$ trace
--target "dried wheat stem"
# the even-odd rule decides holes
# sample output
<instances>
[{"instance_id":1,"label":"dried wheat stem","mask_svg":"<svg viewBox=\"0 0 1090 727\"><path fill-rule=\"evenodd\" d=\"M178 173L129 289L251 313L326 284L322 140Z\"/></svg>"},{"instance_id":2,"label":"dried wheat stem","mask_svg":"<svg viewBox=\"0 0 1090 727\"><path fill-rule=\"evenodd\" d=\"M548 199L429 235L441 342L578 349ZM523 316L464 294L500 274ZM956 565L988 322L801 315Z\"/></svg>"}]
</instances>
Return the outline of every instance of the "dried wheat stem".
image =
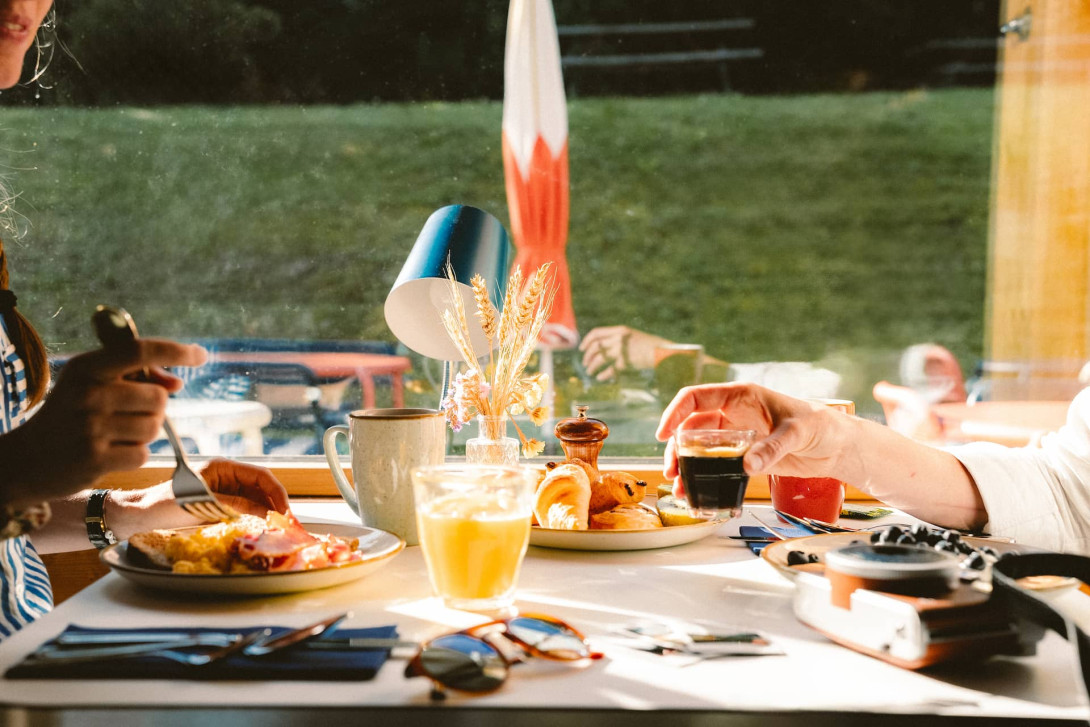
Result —
<instances>
[{"instance_id":1,"label":"dried wheat stem","mask_svg":"<svg viewBox=\"0 0 1090 727\"><path fill-rule=\"evenodd\" d=\"M490 299L486 285L482 276L475 274L471 281L477 308L476 314L480 321L486 337L490 343L495 336L497 327L497 311Z\"/></svg>"},{"instance_id":2,"label":"dried wheat stem","mask_svg":"<svg viewBox=\"0 0 1090 727\"><path fill-rule=\"evenodd\" d=\"M539 268L529 283L520 303L515 328L519 331L525 331L531 322L540 297L546 286L547 275L552 264L547 262Z\"/></svg>"},{"instance_id":3,"label":"dried wheat stem","mask_svg":"<svg viewBox=\"0 0 1090 727\"><path fill-rule=\"evenodd\" d=\"M483 378L484 374L475 355L465 330L452 312L448 309L442 312L442 322L449 336L468 366L479 373Z\"/></svg>"},{"instance_id":4,"label":"dried wheat stem","mask_svg":"<svg viewBox=\"0 0 1090 727\"><path fill-rule=\"evenodd\" d=\"M522 285L522 275L521 268L516 265L511 273L506 290L499 326L499 344L502 351L517 333L514 325L516 316L518 296Z\"/></svg>"}]
</instances>

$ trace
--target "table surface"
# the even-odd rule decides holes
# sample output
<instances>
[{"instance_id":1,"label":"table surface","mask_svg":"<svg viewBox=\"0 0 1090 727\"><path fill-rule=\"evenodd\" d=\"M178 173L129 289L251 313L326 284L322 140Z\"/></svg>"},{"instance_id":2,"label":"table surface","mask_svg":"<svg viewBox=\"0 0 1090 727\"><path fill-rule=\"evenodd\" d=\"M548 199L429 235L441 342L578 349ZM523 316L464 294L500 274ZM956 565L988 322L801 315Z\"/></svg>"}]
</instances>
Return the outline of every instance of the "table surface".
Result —
<instances>
[{"instance_id":1,"label":"table surface","mask_svg":"<svg viewBox=\"0 0 1090 727\"><path fill-rule=\"evenodd\" d=\"M256 401L231 401L211 399L200 399L168 398L166 413L173 421L188 420L207 420L209 425L231 431L238 425L249 425L255 422L259 428L270 422L272 415L268 406Z\"/></svg>"},{"instance_id":2,"label":"table surface","mask_svg":"<svg viewBox=\"0 0 1090 727\"><path fill-rule=\"evenodd\" d=\"M961 403L945 403L933 405L932 410L939 418L947 437L1016 445L1025 444L1046 433L1058 430L1065 422L1070 405L1070 401L985 401L971 404Z\"/></svg>"},{"instance_id":3,"label":"table surface","mask_svg":"<svg viewBox=\"0 0 1090 727\"><path fill-rule=\"evenodd\" d=\"M22 681L0 681L0 721L10 724L194 724L324 724L342 715L358 722L370 714L392 724L428 724L456 719L437 710L455 710L471 724L551 724L594 716L595 723L634 725L661 723L661 710L669 711L671 724L754 724L755 712L760 724L876 724L905 724L926 714L928 725L959 717L1086 720L1089 715L1070 648L1061 638L1049 633L1031 657L1004 657L920 673L904 670L835 645L797 621L792 612L793 585L737 541L723 537L752 519L746 515L699 542L667 549L624 552L587 552L530 548L522 571L517 604L521 611L553 614L582 629L607 658L577 666L534 660L517 666L501 690L479 698L453 695L442 703L429 702L427 681L402 677L403 661L394 659L370 682ZM347 627L398 624L401 636L415 641L480 622L480 617L444 608L431 594L420 549L410 546L384 568L353 584L295 595L233 600L191 600L136 587L112 573L61 605L54 612L0 644L0 672L71 623L96 627L299 625L345 610L354 612ZM623 647L608 636L619 623L666 618L720 630L759 631L773 640L787 655L695 661L687 657L659 656ZM307 522L354 522L344 504L298 503L293 508Z\"/></svg>"},{"instance_id":4,"label":"table surface","mask_svg":"<svg viewBox=\"0 0 1090 727\"><path fill-rule=\"evenodd\" d=\"M232 362L298 363L307 366L317 375L322 377L349 376L355 375L363 369L373 373L399 373L407 371L412 365L408 357L390 354L358 352L298 351L287 352L283 351L235 352L222 351L215 353L213 360Z\"/></svg>"}]
</instances>

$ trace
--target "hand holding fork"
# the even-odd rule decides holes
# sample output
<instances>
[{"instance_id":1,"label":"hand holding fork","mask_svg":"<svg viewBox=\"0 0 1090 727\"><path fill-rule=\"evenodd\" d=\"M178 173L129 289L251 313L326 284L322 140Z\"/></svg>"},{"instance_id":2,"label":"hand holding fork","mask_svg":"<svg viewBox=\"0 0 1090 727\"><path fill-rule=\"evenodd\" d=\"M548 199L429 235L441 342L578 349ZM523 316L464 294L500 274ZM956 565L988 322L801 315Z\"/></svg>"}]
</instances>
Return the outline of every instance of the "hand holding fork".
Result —
<instances>
[{"instance_id":1,"label":"hand holding fork","mask_svg":"<svg viewBox=\"0 0 1090 727\"><path fill-rule=\"evenodd\" d=\"M214 522L236 518L240 515L235 509L218 501L202 478L190 466L180 441L169 419L164 416L163 429L173 449L176 460L176 467L172 480L172 490L177 504L193 516L205 521ZM92 317L92 324L99 339L106 348L133 342L138 336L135 323L126 310L99 305ZM149 373L146 368L141 375L141 380L150 381Z\"/></svg>"}]
</instances>

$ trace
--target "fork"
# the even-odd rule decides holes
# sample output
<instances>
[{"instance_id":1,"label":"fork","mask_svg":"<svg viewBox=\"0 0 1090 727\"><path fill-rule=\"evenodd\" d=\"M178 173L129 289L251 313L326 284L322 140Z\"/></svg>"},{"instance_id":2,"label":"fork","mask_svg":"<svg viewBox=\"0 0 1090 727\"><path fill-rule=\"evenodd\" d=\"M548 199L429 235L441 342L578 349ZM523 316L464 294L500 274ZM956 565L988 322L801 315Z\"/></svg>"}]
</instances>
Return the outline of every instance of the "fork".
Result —
<instances>
[{"instance_id":1,"label":"fork","mask_svg":"<svg viewBox=\"0 0 1090 727\"><path fill-rule=\"evenodd\" d=\"M267 639L271 633L271 628L252 632L234 639L228 644L203 653L194 653L178 650L201 645L207 643L198 636L167 643L150 643L75 649L53 648L39 651L29 655L28 660L38 664L59 664L80 663L110 659L152 656L167 658L177 662L192 666L204 666L244 650L251 645Z\"/></svg>"},{"instance_id":2,"label":"fork","mask_svg":"<svg viewBox=\"0 0 1090 727\"><path fill-rule=\"evenodd\" d=\"M172 478L172 491L177 504L190 514L204 521L217 522L237 518L240 514L229 506L218 502L205 482L190 466L182 446L169 418L164 416L162 427L173 450L176 461L176 468ZM106 348L134 341L138 336L135 322L129 313L123 309L99 305L92 317L92 324L99 339ZM139 380L150 381L149 370L144 369Z\"/></svg>"}]
</instances>

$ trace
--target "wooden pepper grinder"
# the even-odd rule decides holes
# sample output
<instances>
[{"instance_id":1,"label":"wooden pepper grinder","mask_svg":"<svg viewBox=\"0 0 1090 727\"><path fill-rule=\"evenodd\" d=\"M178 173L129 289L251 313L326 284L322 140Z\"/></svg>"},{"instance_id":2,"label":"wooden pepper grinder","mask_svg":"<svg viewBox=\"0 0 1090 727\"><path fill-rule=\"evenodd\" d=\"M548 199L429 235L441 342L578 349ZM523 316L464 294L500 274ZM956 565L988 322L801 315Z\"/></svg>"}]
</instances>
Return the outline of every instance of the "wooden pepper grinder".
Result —
<instances>
[{"instance_id":1,"label":"wooden pepper grinder","mask_svg":"<svg viewBox=\"0 0 1090 727\"><path fill-rule=\"evenodd\" d=\"M567 459L579 459L596 468L598 456L609 433L609 427L601 420L587 417L587 405L576 405L577 416L560 420L555 427L555 434L564 449Z\"/></svg>"}]
</instances>

